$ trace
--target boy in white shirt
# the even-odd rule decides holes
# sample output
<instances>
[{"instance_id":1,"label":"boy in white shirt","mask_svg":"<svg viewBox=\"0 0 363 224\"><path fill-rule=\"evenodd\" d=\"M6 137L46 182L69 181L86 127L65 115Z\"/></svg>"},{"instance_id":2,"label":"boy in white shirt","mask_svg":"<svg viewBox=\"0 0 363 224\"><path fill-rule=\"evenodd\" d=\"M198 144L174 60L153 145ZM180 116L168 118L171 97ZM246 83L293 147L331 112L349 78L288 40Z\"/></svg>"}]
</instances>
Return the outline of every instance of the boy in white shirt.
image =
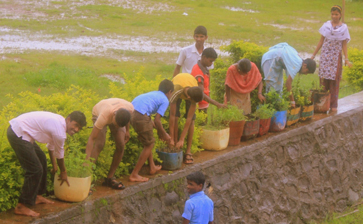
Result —
<instances>
[{"instance_id":1,"label":"boy in white shirt","mask_svg":"<svg viewBox=\"0 0 363 224\"><path fill-rule=\"evenodd\" d=\"M176 62L176 66L173 75L173 77L180 73L186 73L191 74L192 69L195 64L197 64L198 60L200 60L204 49L204 43L208 38L207 33L207 29L203 26L198 26L194 31L194 35L193 37L196 42L195 44L186 47L182 49ZM182 69L182 71L179 70Z\"/></svg>"}]
</instances>

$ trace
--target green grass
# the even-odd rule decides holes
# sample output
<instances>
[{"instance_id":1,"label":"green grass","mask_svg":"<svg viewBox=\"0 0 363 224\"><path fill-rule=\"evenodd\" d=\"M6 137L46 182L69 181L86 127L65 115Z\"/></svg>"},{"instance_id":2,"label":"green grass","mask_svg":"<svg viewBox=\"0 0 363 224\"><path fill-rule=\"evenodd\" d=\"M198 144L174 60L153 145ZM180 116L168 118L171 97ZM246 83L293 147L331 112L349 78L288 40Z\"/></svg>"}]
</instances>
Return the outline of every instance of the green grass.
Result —
<instances>
[{"instance_id":1,"label":"green grass","mask_svg":"<svg viewBox=\"0 0 363 224\"><path fill-rule=\"evenodd\" d=\"M318 29L330 16L330 7L338 2L332 0L296 1L274 0L269 1L261 0L250 1L222 0L210 0L205 2L184 0L149 0L141 1L145 9L158 4L166 4L172 10L156 11L149 13L143 13L135 9L116 7L108 5L108 1L96 0L97 5L91 5L73 4L74 10L70 10L70 3L81 3L81 1L51 1L47 7L37 9L36 5L22 6L26 10L47 15L38 21L25 13L24 20L12 19L0 19L0 27L7 27L32 32L38 32L69 38L87 35L92 36L123 35L152 37L165 41L181 41L181 46L185 46L193 42L192 36L194 28L198 25L205 25L208 30L208 42L213 46L216 40L245 40L266 46L271 46L280 42L287 42L299 51L312 53L319 39ZM31 51L20 54L6 54L6 59L0 60L0 75L8 78L0 80L0 106L7 105L8 99L4 97L7 93L16 94L22 90L38 91L38 84L45 81L30 82L48 73L48 79L53 76L52 85L41 85L41 94L48 94L59 91L63 91L64 87L71 83L87 86L101 95L108 96L108 81L98 76L105 74L111 74L121 76L125 73L132 75L144 67L146 77L151 79L159 74L166 78L171 77L178 54L174 53L151 53L114 50L108 51L122 58L127 57L129 61L121 61L104 57L93 57ZM352 39L348 46L362 49L363 37L363 22L361 13L363 9L362 1L346 1L346 15L345 19L349 27ZM55 85L56 77L51 75L53 69L61 68L59 75L69 73L62 87ZM346 96L357 91L342 80L340 97ZM259 11L252 13L227 10L226 6L249 10ZM281 29L271 26L271 23L295 28L304 28L304 30ZM307 76L302 79L302 83L311 83L311 79L317 80L317 76ZM77 78L70 75L87 73L87 80L83 82L81 76ZM4 6L8 3L1 2L0 6ZM184 11L189 16L183 16ZM64 18L59 18L64 14ZM54 18L48 20L44 18Z\"/></svg>"},{"instance_id":2,"label":"green grass","mask_svg":"<svg viewBox=\"0 0 363 224\"><path fill-rule=\"evenodd\" d=\"M362 205L358 207L357 206L353 206L348 209L342 213L334 213L330 215L324 220L320 222L316 222L314 221L309 223L312 224L357 224L361 224L363 219L363 207Z\"/></svg>"}]
</instances>

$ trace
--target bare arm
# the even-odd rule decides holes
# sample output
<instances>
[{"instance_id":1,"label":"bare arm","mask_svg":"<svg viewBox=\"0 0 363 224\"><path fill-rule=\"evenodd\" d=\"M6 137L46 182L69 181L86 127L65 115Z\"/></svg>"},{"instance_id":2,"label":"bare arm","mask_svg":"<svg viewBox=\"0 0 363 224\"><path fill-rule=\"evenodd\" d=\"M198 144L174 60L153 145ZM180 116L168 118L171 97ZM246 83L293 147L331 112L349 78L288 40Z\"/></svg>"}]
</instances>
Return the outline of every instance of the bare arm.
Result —
<instances>
[{"instance_id":1,"label":"bare arm","mask_svg":"<svg viewBox=\"0 0 363 224\"><path fill-rule=\"evenodd\" d=\"M169 143L171 139L169 135L168 135L163 127L161 121L161 117L162 117L158 112L155 117L154 121L157 131L159 138L167 142L168 143Z\"/></svg>"},{"instance_id":2,"label":"bare arm","mask_svg":"<svg viewBox=\"0 0 363 224\"><path fill-rule=\"evenodd\" d=\"M185 125L182 132L179 140L176 145L177 148L181 148L183 146L185 137L186 137L188 130L192 122L192 119L195 113L196 109L196 103L194 102L192 102L190 107L188 113Z\"/></svg>"},{"instance_id":3,"label":"bare arm","mask_svg":"<svg viewBox=\"0 0 363 224\"><path fill-rule=\"evenodd\" d=\"M52 172L51 170L52 175L55 175L56 171L57 173L58 167L56 161L56 159L54 155L54 151L50 150L48 150L51 162L53 167Z\"/></svg>"},{"instance_id":4,"label":"bare arm","mask_svg":"<svg viewBox=\"0 0 363 224\"><path fill-rule=\"evenodd\" d=\"M227 85L225 85L225 89L226 97L227 105L230 101L230 87Z\"/></svg>"},{"instance_id":5,"label":"bare arm","mask_svg":"<svg viewBox=\"0 0 363 224\"><path fill-rule=\"evenodd\" d=\"M58 180L61 180L61 184L59 185L62 185L65 181L68 185L69 187L70 185L67 178L67 174L64 162L64 158L60 158L62 159L57 159L57 162L61 172L60 173L60 179Z\"/></svg>"},{"instance_id":6,"label":"bare arm","mask_svg":"<svg viewBox=\"0 0 363 224\"><path fill-rule=\"evenodd\" d=\"M173 77L174 77L178 74L180 73L181 65L179 65L177 64L175 68L173 73Z\"/></svg>"},{"instance_id":7,"label":"bare arm","mask_svg":"<svg viewBox=\"0 0 363 224\"><path fill-rule=\"evenodd\" d=\"M130 121L129 123L127 123L126 127L125 140L125 144L129 141L130 137L129 129L130 125Z\"/></svg>"},{"instance_id":8,"label":"bare arm","mask_svg":"<svg viewBox=\"0 0 363 224\"><path fill-rule=\"evenodd\" d=\"M190 222L190 220L188 220L184 218L183 217L183 221L182 224L189 224Z\"/></svg>"},{"instance_id":9,"label":"bare arm","mask_svg":"<svg viewBox=\"0 0 363 224\"><path fill-rule=\"evenodd\" d=\"M321 35L321 37L315 50L311 58L312 59L314 59L317 53L318 53L322 46L324 41L325 37Z\"/></svg>"},{"instance_id":10,"label":"bare arm","mask_svg":"<svg viewBox=\"0 0 363 224\"><path fill-rule=\"evenodd\" d=\"M207 95L204 92L204 87L203 83L199 82L198 81L198 85L203 91L203 100L216 106L219 108L225 107L225 105L218 102L212 99Z\"/></svg>"},{"instance_id":11,"label":"bare arm","mask_svg":"<svg viewBox=\"0 0 363 224\"><path fill-rule=\"evenodd\" d=\"M353 65L349 62L348 58L347 47L347 40L344 40L342 44L343 52L345 60L345 64L349 66L350 67Z\"/></svg>"},{"instance_id":12,"label":"bare arm","mask_svg":"<svg viewBox=\"0 0 363 224\"><path fill-rule=\"evenodd\" d=\"M263 82L262 79L258 86L258 99L259 99L261 103L265 101L265 98L262 94L263 86Z\"/></svg>"},{"instance_id":13,"label":"bare arm","mask_svg":"<svg viewBox=\"0 0 363 224\"><path fill-rule=\"evenodd\" d=\"M96 139L98 135L101 130L94 126L92 130L91 134L88 140L86 147L86 159L90 159L89 158L91 155L94 145L95 139Z\"/></svg>"},{"instance_id":14,"label":"bare arm","mask_svg":"<svg viewBox=\"0 0 363 224\"><path fill-rule=\"evenodd\" d=\"M171 145L173 146L175 142L174 136L175 124L176 105L176 103L171 103L170 106L169 124L169 134L171 138L170 142L170 146Z\"/></svg>"},{"instance_id":15,"label":"bare arm","mask_svg":"<svg viewBox=\"0 0 363 224\"><path fill-rule=\"evenodd\" d=\"M286 88L288 92L291 92L290 96L289 96L291 103L292 101L291 106L294 107L295 107L294 98L294 97L291 91L292 87L293 78L292 80L291 76L289 76L286 81Z\"/></svg>"}]
</instances>

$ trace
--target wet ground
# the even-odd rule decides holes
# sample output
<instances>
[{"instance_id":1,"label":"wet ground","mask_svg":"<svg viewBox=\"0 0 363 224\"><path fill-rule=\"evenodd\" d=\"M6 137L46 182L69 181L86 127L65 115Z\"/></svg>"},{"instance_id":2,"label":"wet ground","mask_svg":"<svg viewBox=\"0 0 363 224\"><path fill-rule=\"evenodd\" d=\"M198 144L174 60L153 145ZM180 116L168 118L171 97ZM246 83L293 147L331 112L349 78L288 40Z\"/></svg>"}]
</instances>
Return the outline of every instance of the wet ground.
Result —
<instances>
[{"instance_id":1,"label":"wet ground","mask_svg":"<svg viewBox=\"0 0 363 224\"><path fill-rule=\"evenodd\" d=\"M27 223L38 220L48 215L58 213L70 208L78 205L80 203L70 203L58 201L55 197L51 197L56 203L52 205L38 205L32 209L41 214L41 216L37 218L26 217L13 214L13 209L6 212L0 213L0 223L9 224ZM363 92L360 92L339 100L339 107L337 112L333 113L315 114L312 120L304 122L300 122L287 128L281 132L284 133L299 127L311 124L313 122L338 114L363 106ZM227 149L219 151L205 151L194 154L195 163L201 163L212 159L237 149L265 139L280 133L272 133L270 132L265 135L245 142L241 142L239 146L229 147ZM95 190L92 195L85 200L85 203L92 202L93 200L112 195L117 193L117 191L106 187L100 186L100 184L96 182ZM168 175L169 171L162 170L156 175L147 175L147 169L145 166L141 174L149 178L154 178L160 175ZM128 175L120 179L127 187L131 187L138 184L138 183L128 181ZM183 164L182 169L188 168L188 165Z\"/></svg>"}]
</instances>

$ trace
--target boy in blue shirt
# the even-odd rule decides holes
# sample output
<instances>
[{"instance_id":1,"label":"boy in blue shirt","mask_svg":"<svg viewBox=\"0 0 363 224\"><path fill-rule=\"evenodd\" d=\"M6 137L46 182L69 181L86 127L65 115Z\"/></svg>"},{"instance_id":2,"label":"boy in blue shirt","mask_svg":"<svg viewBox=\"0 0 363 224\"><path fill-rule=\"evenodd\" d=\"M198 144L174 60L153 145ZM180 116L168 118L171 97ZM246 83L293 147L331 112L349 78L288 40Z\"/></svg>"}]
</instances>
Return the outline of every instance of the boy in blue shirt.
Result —
<instances>
[{"instance_id":1,"label":"boy in blue shirt","mask_svg":"<svg viewBox=\"0 0 363 224\"><path fill-rule=\"evenodd\" d=\"M143 177L138 174L147 159L149 159L150 170L150 174L154 174L161 169L161 166L156 166L153 160L152 154L152 150L154 146L155 140L153 133L153 127L156 127L159 138L169 143L171 138L166 132L163 127L161 122L161 118L165 113L169 105L169 100L174 90L174 84L170 80L164 79L159 85L159 91L154 91L137 96L131 103L134 107L134 111L131 120L131 124L138 135L138 139L143 145L143 150L141 153L137 163L129 178L130 181L145 182L149 180L149 178ZM150 117L152 114L156 114L154 121L154 123Z\"/></svg>"},{"instance_id":2,"label":"boy in blue shirt","mask_svg":"<svg viewBox=\"0 0 363 224\"><path fill-rule=\"evenodd\" d=\"M199 171L192 173L187 176L187 190L190 195L190 199L186 200L184 211L182 215L183 219L183 224L213 224L214 217L213 213L214 205L212 200L204 193L203 188L205 181L205 177L203 173Z\"/></svg>"}]
</instances>

